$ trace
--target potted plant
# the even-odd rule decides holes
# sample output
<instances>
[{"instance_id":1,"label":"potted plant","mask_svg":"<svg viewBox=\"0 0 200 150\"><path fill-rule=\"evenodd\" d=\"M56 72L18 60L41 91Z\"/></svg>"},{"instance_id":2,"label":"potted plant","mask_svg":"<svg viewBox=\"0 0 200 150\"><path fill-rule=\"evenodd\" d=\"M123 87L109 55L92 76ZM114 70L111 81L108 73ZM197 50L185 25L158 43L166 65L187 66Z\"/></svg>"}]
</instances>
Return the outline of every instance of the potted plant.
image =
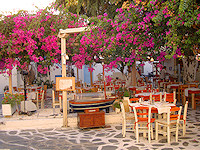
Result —
<instances>
[{"instance_id":1,"label":"potted plant","mask_svg":"<svg viewBox=\"0 0 200 150\"><path fill-rule=\"evenodd\" d=\"M9 93L6 93L4 96L4 97L2 101L2 112L3 116L9 116L14 115L12 114L16 111L17 107L20 103L20 102L24 100L24 95L19 94L15 94L13 95Z\"/></svg>"},{"instance_id":2,"label":"potted plant","mask_svg":"<svg viewBox=\"0 0 200 150\"><path fill-rule=\"evenodd\" d=\"M127 90L124 90L123 100L124 99L125 100L129 100L130 94L131 93Z\"/></svg>"},{"instance_id":3,"label":"potted plant","mask_svg":"<svg viewBox=\"0 0 200 150\"><path fill-rule=\"evenodd\" d=\"M119 113L121 109L120 104L120 102L122 102L121 98L120 100L116 100L113 104L114 108L115 108L115 112L118 113Z\"/></svg>"}]
</instances>

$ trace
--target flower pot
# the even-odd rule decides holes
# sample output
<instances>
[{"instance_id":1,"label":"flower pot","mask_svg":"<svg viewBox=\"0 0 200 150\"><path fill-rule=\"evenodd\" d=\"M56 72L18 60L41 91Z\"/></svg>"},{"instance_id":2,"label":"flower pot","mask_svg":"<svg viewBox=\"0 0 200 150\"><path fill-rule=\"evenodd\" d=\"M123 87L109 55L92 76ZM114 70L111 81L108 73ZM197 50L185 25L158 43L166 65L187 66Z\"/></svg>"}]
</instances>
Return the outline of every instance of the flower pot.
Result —
<instances>
[{"instance_id":1,"label":"flower pot","mask_svg":"<svg viewBox=\"0 0 200 150\"><path fill-rule=\"evenodd\" d=\"M129 102L129 97L123 97L123 101L124 107L126 112L129 112L129 104L128 100Z\"/></svg>"},{"instance_id":2,"label":"flower pot","mask_svg":"<svg viewBox=\"0 0 200 150\"><path fill-rule=\"evenodd\" d=\"M120 113L120 109L119 108L115 108L115 112L118 113Z\"/></svg>"},{"instance_id":3,"label":"flower pot","mask_svg":"<svg viewBox=\"0 0 200 150\"><path fill-rule=\"evenodd\" d=\"M12 116L15 111L16 111L16 105L13 105L11 108L11 104L2 104L2 112L3 116Z\"/></svg>"},{"instance_id":4,"label":"flower pot","mask_svg":"<svg viewBox=\"0 0 200 150\"><path fill-rule=\"evenodd\" d=\"M128 101L129 99L129 97L123 97L124 102L125 101Z\"/></svg>"}]
</instances>

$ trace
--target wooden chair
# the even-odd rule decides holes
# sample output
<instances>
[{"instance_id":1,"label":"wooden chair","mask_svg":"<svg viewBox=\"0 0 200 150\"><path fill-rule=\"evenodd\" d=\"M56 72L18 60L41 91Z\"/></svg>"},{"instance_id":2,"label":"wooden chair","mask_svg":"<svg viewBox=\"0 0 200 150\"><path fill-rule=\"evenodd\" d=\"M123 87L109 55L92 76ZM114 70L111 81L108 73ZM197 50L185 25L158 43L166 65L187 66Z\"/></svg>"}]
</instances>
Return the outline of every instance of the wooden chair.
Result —
<instances>
[{"instance_id":1,"label":"wooden chair","mask_svg":"<svg viewBox=\"0 0 200 150\"><path fill-rule=\"evenodd\" d=\"M143 92L147 92L147 90L136 90L136 94L143 93Z\"/></svg>"},{"instance_id":2,"label":"wooden chair","mask_svg":"<svg viewBox=\"0 0 200 150\"><path fill-rule=\"evenodd\" d=\"M18 92L22 92L24 89L25 88L18 88Z\"/></svg>"},{"instance_id":3,"label":"wooden chair","mask_svg":"<svg viewBox=\"0 0 200 150\"><path fill-rule=\"evenodd\" d=\"M176 101L177 101L175 96L175 94L176 96L175 91L172 93L166 93L165 91L164 96L164 101L171 103L174 103L176 106Z\"/></svg>"},{"instance_id":4,"label":"wooden chair","mask_svg":"<svg viewBox=\"0 0 200 150\"><path fill-rule=\"evenodd\" d=\"M145 96L141 95L140 98L142 98L143 101L148 101L150 98L150 96Z\"/></svg>"},{"instance_id":5,"label":"wooden chair","mask_svg":"<svg viewBox=\"0 0 200 150\"><path fill-rule=\"evenodd\" d=\"M134 103L139 102L140 98L130 98L129 101L130 103Z\"/></svg>"},{"instance_id":6,"label":"wooden chair","mask_svg":"<svg viewBox=\"0 0 200 150\"><path fill-rule=\"evenodd\" d=\"M58 106L60 107L60 110L62 108L61 97L57 98L59 99L57 100L56 101L55 94L54 90L52 90L52 104L53 110L53 114L55 114L55 107Z\"/></svg>"},{"instance_id":7,"label":"wooden chair","mask_svg":"<svg viewBox=\"0 0 200 150\"><path fill-rule=\"evenodd\" d=\"M155 120L155 118L151 118L151 107L133 107L135 118L135 127L136 141L139 142L139 132L141 131L143 133L147 132L148 134L148 140L150 144L151 141L151 137L153 140L153 129L152 124Z\"/></svg>"},{"instance_id":8,"label":"wooden chair","mask_svg":"<svg viewBox=\"0 0 200 150\"><path fill-rule=\"evenodd\" d=\"M129 108L129 112L132 112L132 108L130 107L130 103L136 103L140 101L140 98L130 98L128 102Z\"/></svg>"},{"instance_id":9,"label":"wooden chair","mask_svg":"<svg viewBox=\"0 0 200 150\"><path fill-rule=\"evenodd\" d=\"M44 90L41 90L37 91L37 99L36 100L32 100L32 102L36 103L37 109L39 109L39 103L41 103L41 109L44 109Z\"/></svg>"},{"instance_id":10,"label":"wooden chair","mask_svg":"<svg viewBox=\"0 0 200 150\"><path fill-rule=\"evenodd\" d=\"M44 100L46 100L47 96L47 85L44 85Z\"/></svg>"},{"instance_id":11,"label":"wooden chair","mask_svg":"<svg viewBox=\"0 0 200 150\"><path fill-rule=\"evenodd\" d=\"M124 106L122 102L120 102L121 111L122 119L122 134L124 138L126 135L127 128L131 129L129 130L132 131L133 131L134 123L134 114L129 112L125 112L125 110Z\"/></svg>"},{"instance_id":12,"label":"wooden chair","mask_svg":"<svg viewBox=\"0 0 200 150\"><path fill-rule=\"evenodd\" d=\"M187 113L188 105L188 101L186 101L184 108L183 116L182 114L180 117L180 129L184 130L183 131L183 136L185 136L186 130L186 121Z\"/></svg>"},{"instance_id":13,"label":"wooden chair","mask_svg":"<svg viewBox=\"0 0 200 150\"><path fill-rule=\"evenodd\" d=\"M198 84L189 84L189 88L198 88Z\"/></svg>"},{"instance_id":14,"label":"wooden chair","mask_svg":"<svg viewBox=\"0 0 200 150\"><path fill-rule=\"evenodd\" d=\"M161 91L159 95L158 94L156 95L154 94L150 94L150 100L155 100L153 101L157 102L162 100L162 94Z\"/></svg>"},{"instance_id":15,"label":"wooden chair","mask_svg":"<svg viewBox=\"0 0 200 150\"><path fill-rule=\"evenodd\" d=\"M193 92L194 94L194 109L196 109L196 107L200 105L200 92L199 91L195 91Z\"/></svg>"},{"instance_id":16,"label":"wooden chair","mask_svg":"<svg viewBox=\"0 0 200 150\"><path fill-rule=\"evenodd\" d=\"M184 98L184 94L185 96L184 90L190 86L188 85L180 85L180 96L183 104Z\"/></svg>"},{"instance_id":17,"label":"wooden chair","mask_svg":"<svg viewBox=\"0 0 200 150\"><path fill-rule=\"evenodd\" d=\"M170 136L171 132L176 132L176 142L178 142L178 137L179 123L182 107L182 106L178 107L175 107L171 108L170 113L167 114L167 118L161 119L156 120L156 140L158 140L158 135L159 133L165 135L167 135L167 139L169 144L170 142ZM167 129L167 130L164 129L168 128Z\"/></svg>"},{"instance_id":18,"label":"wooden chair","mask_svg":"<svg viewBox=\"0 0 200 150\"><path fill-rule=\"evenodd\" d=\"M18 92L18 91L17 87L13 87L13 92Z\"/></svg>"}]
</instances>

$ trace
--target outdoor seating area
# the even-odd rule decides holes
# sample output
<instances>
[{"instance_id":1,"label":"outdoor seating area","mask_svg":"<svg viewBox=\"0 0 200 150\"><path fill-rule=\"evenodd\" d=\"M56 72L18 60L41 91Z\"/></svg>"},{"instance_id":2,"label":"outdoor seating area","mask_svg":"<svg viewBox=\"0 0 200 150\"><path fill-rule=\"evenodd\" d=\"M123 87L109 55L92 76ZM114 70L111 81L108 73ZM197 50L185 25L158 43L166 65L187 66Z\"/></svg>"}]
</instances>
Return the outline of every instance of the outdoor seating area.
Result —
<instances>
[{"instance_id":1,"label":"outdoor seating area","mask_svg":"<svg viewBox=\"0 0 200 150\"><path fill-rule=\"evenodd\" d=\"M200 8L200 1L195 0L191 1L152 0L148 1L136 0L100 0L96 1L90 0L85 1L81 0L70 1L64 0L27 0L9 0L0 2L0 105L0 149L56 149L111 150L120 149L135 150L142 149L147 150L156 149L161 150L194 149L200 149ZM43 6L39 3L47 3Z\"/></svg>"},{"instance_id":2,"label":"outdoor seating area","mask_svg":"<svg viewBox=\"0 0 200 150\"><path fill-rule=\"evenodd\" d=\"M188 119L187 115L188 110L200 110L200 109L197 105L195 109L193 108L194 102L192 102L198 95L199 90L197 81L195 84L197 86L189 87L194 84L186 84L176 83L177 89L169 88L175 86L175 84L168 82L168 89L160 91L158 88L154 88L152 85L134 86L129 87L128 89L129 94L128 99L123 98L122 92L124 94L125 85L120 83L121 84L109 84L109 87L113 86L111 91L108 87L105 94L104 87L98 86L90 87L78 86L75 91L70 92L69 91L67 95L68 99L68 114L73 118L70 114L77 114L86 110L90 110L98 108L108 113L105 114L107 115L115 113L119 119L117 124L122 125L122 133L123 137L126 137L127 132L131 132L136 138L136 142L146 139L150 142L155 141L159 141L161 136L162 135L167 138L168 143L177 142L180 136L180 132L182 136L187 136ZM46 92L46 99L44 99L44 91L42 87L36 87L32 86L27 88L27 100L31 101L36 104L37 109L32 117L35 118L36 116L44 118L58 118L62 119L63 115L62 110L63 106L62 97L62 92L56 91L56 89L48 89ZM120 106L121 104L121 112L117 114L114 110L115 110L114 104L118 102L121 98ZM20 116L17 111L13 117L16 118L29 118L27 117ZM107 95L107 99L110 99L108 105L105 100L105 95L107 92L111 92ZM14 93L24 94L21 90L20 92L15 88L13 88ZM108 107L109 111L108 112L103 109ZM176 135L175 139L170 135ZM190 88L183 89L183 86ZM75 124L78 126L78 119ZM190 91L195 91L195 93L190 93ZM83 89L80 91L76 90L78 89ZM100 101L101 104L97 105ZM108 126L107 122L104 123ZM90 89L96 89L94 91ZM41 91L42 93L41 97L40 95ZM180 100L176 99L180 97ZM140 133L143 133L142 137ZM116 122L112 122L115 124ZM47 112L44 114L42 113Z\"/></svg>"}]
</instances>

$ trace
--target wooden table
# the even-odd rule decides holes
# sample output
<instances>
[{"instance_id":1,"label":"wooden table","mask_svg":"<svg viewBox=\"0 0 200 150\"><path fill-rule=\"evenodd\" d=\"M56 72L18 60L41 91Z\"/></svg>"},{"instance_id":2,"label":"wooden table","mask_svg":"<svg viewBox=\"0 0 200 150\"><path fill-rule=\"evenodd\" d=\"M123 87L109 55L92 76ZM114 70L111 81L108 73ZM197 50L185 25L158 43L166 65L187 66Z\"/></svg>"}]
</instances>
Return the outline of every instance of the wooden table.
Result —
<instances>
[{"instance_id":1,"label":"wooden table","mask_svg":"<svg viewBox=\"0 0 200 150\"><path fill-rule=\"evenodd\" d=\"M195 106L195 102L194 98L195 94L196 94L200 93L200 89L198 88L187 88L185 89L184 98L183 105L185 105L186 99L187 96L188 98L189 94L192 94L192 109L196 109Z\"/></svg>"},{"instance_id":2,"label":"wooden table","mask_svg":"<svg viewBox=\"0 0 200 150\"><path fill-rule=\"evenodd\" d=\"M199 94L200 93L200 89L198 90L194 90L196 91L190 90L189 89L188 93L192 94L192 109L196 109L196 105L195 102L196 104L195 99L195 94Z\"/></svg>"}]
</instances>

